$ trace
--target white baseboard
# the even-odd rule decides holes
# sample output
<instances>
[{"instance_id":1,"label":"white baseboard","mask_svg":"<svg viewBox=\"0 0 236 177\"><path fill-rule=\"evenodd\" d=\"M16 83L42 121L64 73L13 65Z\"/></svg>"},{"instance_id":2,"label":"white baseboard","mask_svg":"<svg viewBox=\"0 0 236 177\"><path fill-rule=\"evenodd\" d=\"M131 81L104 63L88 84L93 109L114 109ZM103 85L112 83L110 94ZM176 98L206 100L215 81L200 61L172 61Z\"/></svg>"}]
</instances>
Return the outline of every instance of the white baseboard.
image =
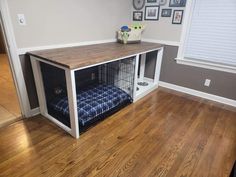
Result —
<instances>
[{"instance_id":1,"label":"white baseboard","mask_svg":"<svg viewBox=\"0 0 236 177\"><path fill-rule=\"evenodd\" d=\"M174 90L180 92L195 96L220 103L231 106L236 107L236 100L234 100L219 96L211 94L210 94L203 92L188 88L172 84L160 81L159 84L159 86Z\"/></svg>"},{"instance_id":2,"label":"white baseboard","mask_svg":"<svg viewBox=\"0 0 236 177\"><path fill-rule=\"evenodd\" d=\"M147 42L157 43L166 45L175 46L180 46L180 42L174 41L159 40L153 39L143 38L142 41Z\"/></svg>"},{"instance_id":3,"label":"white baseboard","mask_svg":"<svg viewBox=\"0 0 236 177\"><path fill-rule=\"evenodd\" d=\"M31 117L35 116L40 114L40 108L38 106L37 108L31 109L30 113Z\"/></svg>"},{"instance_id":4,"label":"white baseboard","mask_svg":"<svg viewBox=\"0 0 236 177\"><path fill-rule=\"evenodd\" d=\"M42 46L35 47L21 48L18 49L18 55L23 55L30 51L44 50L51 49L61 48L70 47L83 46L88 45L99 44L111 42L115 42L117 40L115 39L108 39L104 40L92 41L87 41L75 43L61 44L54 45Z\"/></svg>"}]
</instances>

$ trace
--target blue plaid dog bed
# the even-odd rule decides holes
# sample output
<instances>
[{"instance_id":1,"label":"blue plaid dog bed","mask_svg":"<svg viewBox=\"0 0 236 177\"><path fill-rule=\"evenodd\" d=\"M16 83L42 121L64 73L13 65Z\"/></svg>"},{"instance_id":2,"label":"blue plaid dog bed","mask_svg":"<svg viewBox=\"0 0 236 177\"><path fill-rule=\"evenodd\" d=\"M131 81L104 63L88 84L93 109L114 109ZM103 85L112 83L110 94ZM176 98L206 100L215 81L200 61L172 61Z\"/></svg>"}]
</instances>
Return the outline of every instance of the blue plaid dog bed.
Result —
<instances>
[{"instance_id":1,"label":"blue plaid dog bed","mask_svg":"<svg viewBox=\"0 0 236 177\"><path fill-rule=\"evenodd\" d=\"M123 104L128 102L132 102L132 98L125 92L117 87L116 87L112 85L98 85L79 91L77 91L77 106L79 121L80 125L85 126L89 122L90 122L97 117L102 115L115 108L122 105ZM68 97L64 97L62 98L57 98L53 100L50 104L51 107L56 111L67 117L69 117Z\"/></svg>"}]
</instances>

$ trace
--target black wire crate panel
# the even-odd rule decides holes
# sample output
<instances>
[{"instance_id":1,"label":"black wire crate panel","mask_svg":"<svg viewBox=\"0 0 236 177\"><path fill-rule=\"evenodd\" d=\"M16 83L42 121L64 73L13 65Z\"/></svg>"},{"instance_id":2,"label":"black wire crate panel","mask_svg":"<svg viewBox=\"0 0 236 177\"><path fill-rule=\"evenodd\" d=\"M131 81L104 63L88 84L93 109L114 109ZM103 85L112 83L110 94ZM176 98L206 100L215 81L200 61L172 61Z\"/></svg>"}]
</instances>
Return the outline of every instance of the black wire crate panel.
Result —
<instances>
[{"instance_id":1,"label":"black wire crate panel","mask_svg":"<svg viewBox=\"0 0 236 177\"><path fill-rule=\"evenodd\" d=\"M128 58L130 59L121 60L109 63L99 66L99 83L104 84L113 85L121 89L131 96L133 98L134 75L135 69L135 62L134 58Z\"/></svg>"}]
</instances>

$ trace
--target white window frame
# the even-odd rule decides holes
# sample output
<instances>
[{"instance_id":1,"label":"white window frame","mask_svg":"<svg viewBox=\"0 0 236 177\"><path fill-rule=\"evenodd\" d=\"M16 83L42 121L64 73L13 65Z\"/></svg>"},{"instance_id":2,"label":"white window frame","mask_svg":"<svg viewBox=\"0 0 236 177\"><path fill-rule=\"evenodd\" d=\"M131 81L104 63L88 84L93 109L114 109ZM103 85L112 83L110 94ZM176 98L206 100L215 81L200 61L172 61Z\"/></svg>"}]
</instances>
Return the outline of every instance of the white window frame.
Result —
<instances>
[{"instance_id":1,"label":"white window frame","mask_svg":"<svg viewBox=\"0 0 236 177\"><path fill-rule=\"evenodd\" d=\"M232 73L236 73L236 67L222 64L218 64L210 62L204 61L195 60L187 58L184 57L185 49L185 45L187 41L189 33L190 25L191 25L192 13L194 9L194 5L196 0L188 0L186 6L184 17L183 25L181 35L180 43L177 56L176 61L178 64L182 64L192 66L215 70Z\"/></svg>"},{"instance_id":2,"label":"white window frame","mask_svg":"<svg viewBox=\"0 0 236 177\"><path fill-rule=\"evenodd\" d=\"M0 21L2 25L4 39L5 41L7 51L9 58L9 62L11 67L13 78L16 88L18 98L21 110L22 116L23 117L30 117L32 116L32 112L30 106L28 95L24 78L21 65L17 47L14 33L10 15L8 7L8 3L7 0L0 0Z\"/></svg>"}]
</instances>

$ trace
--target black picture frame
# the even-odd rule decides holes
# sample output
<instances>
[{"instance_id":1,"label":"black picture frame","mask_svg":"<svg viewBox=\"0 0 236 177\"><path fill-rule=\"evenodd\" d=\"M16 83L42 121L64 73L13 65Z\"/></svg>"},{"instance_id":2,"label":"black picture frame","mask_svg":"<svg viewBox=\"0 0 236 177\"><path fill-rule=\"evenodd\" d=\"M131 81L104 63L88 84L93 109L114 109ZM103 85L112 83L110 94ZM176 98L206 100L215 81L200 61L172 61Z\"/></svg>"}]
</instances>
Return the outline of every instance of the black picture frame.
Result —
<instances>
[{"instance_id":1,"label":"black picture frame","mask_svg":"<svg viewBox=\"0 0 236 177\"><path fill-rule=\"evenodd\" d=\"M161 16L162 17L171 17L172 13L172 9L162 9Z\"/></svg>"},{"instance_id":2,"label":"black picture frame","mask_svg":"<svg viewBox=\"0 0 236 177\"><path fill-rule=\"evenodd\" d=\"M133 14L133 21L142 21L143 19L143 12L141 11L134 11ZM137 18L137 14L141 15L140 16L140 18Z\"/></svg>"},{"instance_id":3,"label":"black picture frame","mask_svg":"<svg viewBox=\"0 0 236 177\"><path fill-rule=\"evenodd\" d=\"M147 3L157 3L157 0L147 0Z\"/></svg>"},{"instance_id":4,"label":"black picture frame","mask_svg":"<svg viewBox=\"0 0 236 177\"><path fill-rule=\"evenodd\" d=\"M169 7L185 7L186 5L186 1L188 0L170 0L169 3Z\"/></svg>"},{"instance_id":5,"label":"black picture frame","mask_svg":"<svg viewBox=\"0 0 236 177\"><path fill-rule=\"evenodd\" d=\"M145 0L133 0L133 6L135 10L140 10L143 9L143 7L145 6ZM138 4L135 3L141 3L141 6L137 6ZM140 5L140 4L139 5Z\"/></svg>"},{"instance_id":6,"label":"black picture frame","mask_svg":"<svg viewBox=\"0 0 236 177\"><path fill-rule=\"evenodd\" d=\"M158 6L145 6L145 12L144 19L147 21L158 21L159 19L160 10L160 6L156 5ZM155 18L151 17L147 17L148 13L148 9L149 10L152 8L157 10L156 14L157 13L155 16Z\"/></svg>"},{"instance_id":7,"label":"black picture frame","mask_svg":"<svg viewBox=\"0 0 236 177\"><path fill-rule=\"evenodd\" d=\"M173 14L172 23L172 24L176 24L181 25L182 23L184 12L184 10L174 10ZM175 13L180 12L181 13L181 17L180 15L179 19L175 19L178 18L176 16L177 14Z\"/></svg>"}]
</instances>

